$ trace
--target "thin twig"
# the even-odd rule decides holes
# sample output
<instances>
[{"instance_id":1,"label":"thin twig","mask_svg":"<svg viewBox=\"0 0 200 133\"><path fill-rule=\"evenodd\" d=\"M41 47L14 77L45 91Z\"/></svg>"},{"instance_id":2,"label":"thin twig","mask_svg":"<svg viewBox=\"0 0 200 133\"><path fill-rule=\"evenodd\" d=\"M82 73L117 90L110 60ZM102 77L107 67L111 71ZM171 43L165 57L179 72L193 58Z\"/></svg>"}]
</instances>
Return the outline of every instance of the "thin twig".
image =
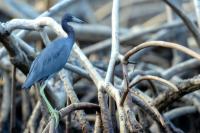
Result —
<instances>
[{"instance_id":1,"label":"thin twig","mask_svg":"<svg viewBox=\"0 0 200 133\"><path fill-rule=\"evenodd\" d=\"M3 93L1 106L1 110L0 114L1 112L0 116L1 115L0 119L0 123L1 127L5 124L6 124L6 123L9 118L10 109L11 101L11 94L10 96L11 92L11 85L10 78L7 72L6 74L4 71L3 76L4 85L3 88ZM2 133L2 128L1 131Z\"/></svg>"},{"instance_id":2,"label":"thin twig","mask_svg":"<svg viewBox=\"0 0 200 133\"><path fill-rule=\"evenodd\" d=\"M71 115L70 114L65 117L66 121L65 123L66 125L66 132L69 133L70 132L70 128L71 124L70 126L71 122ZM70 99L71 98L67 97L67 105L68 107L71 103Z\"/></svg>"},{"instance_id":3,"label":"thin twig","mask_svg":"<svg viewBox=\"0 0 200 133\"><path fill-rule=\"evenodd\" d=\"M49 133L55 133L55 127L54 120L51 120L50 123Z\"/></svg>"},{"instance_id":4,"label":"thin twig","mask_svg":"<svg viewBox=\"0 0 200 133\"><path fill-rule=\"evenodd\" d=\"M13 66L12 75L12 82L11 97L11 110L10 125L10 132L15 132L16 124L15 126L16 122L16 105L15 101L16 93L16 68L17 67Z\"/></svg>"},{"instance_id":5,"label":"thin twig","mask_svg":"<svg viewBox=\"0 0 200 133\"><path fill-rule=\"evenodd\" d=\"M28 96L26 91L25 90L21 90L22 102L22 113L23 125L24 123L23 127L25 127L28 119L31 114L30 101L31 100L29 96Z\"/></svg>"},{"instance_id":6,"label":"thin twig","mask_svg":"<svg viewBox=\"0 0 200 133\"><path fill-rule=\"evenodd\" d=\"M198 26L200 29L200 1L198 0L193 0L194 5L195 9L195 11L197 19Z\"/></svg>"},{"instance_id":7,"label":"thin twig","mask_svg":"<svg viewBox=\"0 0 200 133\"><path fill-rule=\"evenodd\" d=\"M123 87L124 86L123 88L125 92L124 91L124 96L126 93L126 97L128 94L127 90L128 92L130 88L129 85L129 81L127 69L127 63L125 62L120 61L122 62L123 75L124 83ZM123 106L123 104L126 99L125 97L122 97L123 103L121 100L120 105Z\"/></svg>"},{"instance_id":8,"label":"thin twig","mask_svg":"<svg viewBox=\"0 0 200 133\"><path fill-rule=\"evenodd\" d=\"M33 110L33 111L27 123L27 125L25 130L25 132L29 132L27 131L26 130L28 130L29 129L31 133L34 133L36 130L36 123L37 121L36 120L38 119L39 115L41 112L40 111L41 107L41 103L39 100L36 105Z\"/></svg>"}]
</instances>

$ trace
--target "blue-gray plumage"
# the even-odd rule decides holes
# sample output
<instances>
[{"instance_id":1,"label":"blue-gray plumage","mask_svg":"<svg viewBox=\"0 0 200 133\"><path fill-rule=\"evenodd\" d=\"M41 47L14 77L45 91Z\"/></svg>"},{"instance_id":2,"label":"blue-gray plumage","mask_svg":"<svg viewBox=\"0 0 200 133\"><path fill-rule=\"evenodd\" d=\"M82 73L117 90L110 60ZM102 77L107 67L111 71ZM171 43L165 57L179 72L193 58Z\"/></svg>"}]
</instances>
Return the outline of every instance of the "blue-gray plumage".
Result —
<instances>
[{"instance_id":1,"label":"blue-gray plumage","mask_svg":"<svg viewBox=\"0 0 200 133\"><path fill-rule=\"evenodd\" d=\"M46 80L47 79L52 75L56 73L63 68L67 61L71 51L72 47L74 43L75 39L74 31L72 27L68 25L68 22L76 22L80 23L84 22L68 14L65 14L63 18L62 19L61 24L64 31L68 33L68 37L59 38L53 41L36 57L31 66L29 73L25 82L22 87L22 88L26 89L30 88L33 84L37 82Z\"/></svg>"},{"instance_id":2,"label":"blue-gray plumage","mask_svg":"<svg viewBox=\"0 0 200 133\"><path fill-rule=\"evenodd\" d=\"M56 127L59 123L59 115L58 111L54 109L49 101L46 97L44 91L46 84L44 81L63 68L67 61L71 51L73 45L75 40L75 37L74 32L72 27L68 25L68 22L76 22L80 23L84 22L70 15L67 14L66 13L62 19L61 24L64 31L68 33L68 37L65 37L59 38L51 42L36 58L33 62L30 69L29 73L25 82L22 86L23 89L27 89L31 87L34 84L38 82L42 82L41 86L39 86L40 94L46 104L48 110L51 115L51 116L55 121Z\"/></svg>"}]
</instances>

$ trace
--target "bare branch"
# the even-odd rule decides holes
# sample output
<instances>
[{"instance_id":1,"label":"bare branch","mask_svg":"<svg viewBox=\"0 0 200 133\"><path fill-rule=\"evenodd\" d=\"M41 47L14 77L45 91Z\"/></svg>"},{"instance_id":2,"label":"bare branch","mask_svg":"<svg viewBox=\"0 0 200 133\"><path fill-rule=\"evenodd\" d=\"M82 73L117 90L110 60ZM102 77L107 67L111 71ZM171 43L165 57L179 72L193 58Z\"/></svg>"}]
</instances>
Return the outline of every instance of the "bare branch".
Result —
<instances>
[{"instance_id":1,"label":"bare branch","mask_svg":"<svg viewBox=\"0 0 200 133\"><path fill-rule=\"evenodd\" d=\"M178 91L178 88L172 83L162 78L154 76L148 75L144 75L146 76L141 76L135 80L132 81L129 85L129 89L128 88L124 93L122 97L121 104L122 106L124 102L126 98L126 97L128 94L130 88L131 88L137 84L138 83L142 81L143 80L155 80L167 85L171 88L169 89L173 91Z\"/></svg>"},{"instance_id":2,"label":"bare branch","mask_svg":"<svg viewBox=\"0 0 200 133\"><path fill-rule=\"evenodd\" d=\"M10 125L10 132L14 132L16 127L16 124L15 126L16 122L15 123L16 119L16 100L15 102L16 98L16 68L17 67L13 66L12 75L12 81L11 96L11 110Z\"/></svg>"},{"instance_id":3,"label":"bare branch","mask_svg":"<svg viewBox=\"0 0 200 133\"><path fill-rule=\"evenodd\" d=\"M185 106L183 107L179 107L171 110L165 113L164 112L164 117L169 120L172 120L183 115L184 115L196 112L197 110L197 108L193 106Z\"/></svg>"},{"instance_id":4,"label":"bare branch","mask_svg":"<svg viewBox=\"0 0 200 133\"><path fill-rule=\"evenodd\" d=\"M115 0L113 1L112 16L112 42L111 55L109 63L107 72L106 76L105 81L108 82L113 78L110 77L112 77L115 65L115 63L118 57L119 49L119 0Z\"/></svg>"},{"instance_id":5,"label":"bare branch","mask_svg":"<svg viewBox=\"0 0 200 133\"><path fill-rule=\"evenodd\" d=\"M64 83L65 91L66 91L68 96L70 99L71 103L79 103L79 100L76 94L68 77L68 73L66 71L62 71L61 73L60 71L60 75L61 79ZM86 115L85 112L80 110L81 111L77 111L76 113L78 117L77 118L79 119L81 127L82 127L83 132L91 132L91 128L88 121L86 120L85 115Z\"/></svg>"},{"instance_id":6,"label":"bare branch","mask_svg":"<svg viewBox=\"0 0 200 133\"><path fill-rule=\"evenodd\" d=\"M95 133L101 133L102 131L102 122L101 117L99 112L96 112L96 117L97 117L95 121L94 132Z\"/></svg>"},{"instance_id":7,"label":"bare branch","mask_svg":"<svg viewBox=\"0 0 200 133\"><path fill-rule=\"evenodd\" d=\"M179 45L175 43L166 42L162 41L148 41L150 42L146 42L139 45L135 47L126 53L124 57L124 60L128 60L128 58L132 55L133 55L137 52L144 48L154 46L164 47L168 48L172 48L183 52L199 60L200 60L200 55L197 53L183 46Z\"/></svg>"},{"instance_id":8,"label":"bare branch","mask_svg":"<svg viewBox=\"0 0 200 133\"><path fill-rule=\"evenodd\" d=\"M91 109L93 109L99 112L100 111L100 107L96 104L84 102L80 102L82 103L75 103L71 104L68 106L64 108L59 111L60 113L60 117L62 118L72 112L76 110Z\"/></svg>"},{"instance_id":9,"label":"bare branch","mask_svg":"<svg viewBox=\"0 0 200 133\"><path fill-rule=\"evenodd\" d=\"M169 91L171 90L164 92L165 93L159 95L153 102L153 105L157 107L159 109L157 110L162 110L167 107L167 106L175 101L181 97L187 94L199 89L200 83L200 81L199 76L195 76L197 77L194 77L190 79L184 80L177 83L176 84L176 85L179 89L180 90L175 92L173 91Z\"/></svg>"},{"instance_id":10,"label":"bare branch","mask_svg":"<svg viewBox=\"0 0 200 133\"><path fill-rule=\"evenodd\" d=\"M40 112L41 114L40 109L41 105L40 101L38 101L35 107L34 108L34 109L29 119L26 127L25 132L29 132L27 131L30 130L30 132L35 132L36 131L35 126L36 128L36 121L39 116Z\"/></svg>"},{"instance_id":11,"label":"bare branch","mask_svg":"<svg viewBox=\"0 0 200 133\"><path fill-rule=\"evenodd\" d=\"M164 121L164 120L161 115L155 107L148 104L148 102L143 98L136 94L138 93L134 91L131 91L132 97L133 95L132 99L134 103L140 107L141 107L141 109L145 111L147 113L160 125L161 129L165 131L166 133L168 130L167 126Z\"/></svg>"},{"instance_id":12,"label":"bare branch","mask_svg":"<svg viewBox=\"0 0 200 133\"><path fill-rule=\"evenodd\" d=\"M132 81L129 86L130 86L131 89L133 86L134 86L138 83L142 81L143 80L155 80L167 85L168 86L169 86L172 91L178 91L178 88L172 83L162 78L156 76L146 75L145 76L141 76L135 80Z\"/></svg>"}]
</instances>

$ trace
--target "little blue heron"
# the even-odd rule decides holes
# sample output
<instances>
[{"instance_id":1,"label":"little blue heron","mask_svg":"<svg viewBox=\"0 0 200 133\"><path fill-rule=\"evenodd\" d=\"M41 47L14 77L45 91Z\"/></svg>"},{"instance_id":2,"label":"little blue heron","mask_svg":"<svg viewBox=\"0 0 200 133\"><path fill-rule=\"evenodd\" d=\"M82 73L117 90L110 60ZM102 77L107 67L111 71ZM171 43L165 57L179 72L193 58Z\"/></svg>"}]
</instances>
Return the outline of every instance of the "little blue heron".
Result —
<instances>
[{"instance_id":1,"label":"little blue heron","mask_svg":"<svg viewBox=\"0 0 200 133\"><path fill-rule=\"evenodd\" d=\"M41 83L40 89L40 93L45 102L47 106L47 108L51 115L54 119L56 123L56 125L58 125L59 119L58 111L53 108L48 100L45 95L44 90L46 86L46 81L53 75L62 69L65 65L67 61L71 51L73 45L75 41L75 36L74 31L72 27L68 25L68 22L73 22L82 23L83 21L75 17L68 14L65 14L62 19L61 24L63 29L67 34L68 32L68 37L62 37L57 39L53 41L36 57L31 66L25 82L22 86L23 89L27 89L31 87L33 84L37 83Z\"/></svg>"}]
</instances>

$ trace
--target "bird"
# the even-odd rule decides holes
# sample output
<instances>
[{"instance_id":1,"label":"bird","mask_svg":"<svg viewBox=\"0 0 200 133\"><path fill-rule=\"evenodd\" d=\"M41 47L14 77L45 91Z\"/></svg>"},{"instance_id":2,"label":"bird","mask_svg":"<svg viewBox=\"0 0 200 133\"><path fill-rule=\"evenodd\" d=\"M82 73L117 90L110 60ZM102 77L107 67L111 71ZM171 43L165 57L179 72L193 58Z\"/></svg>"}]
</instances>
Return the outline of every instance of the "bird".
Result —
<instances>
[{"instance_id":1,"label":"bird","mask_svg":"<svg viewBox=\"0 0 200 133\"><path fill-rule=\"evenodd\" d=\"M43 49L40 53L33 61L29 70L29 72L25 81L22 86L22 89L28 90L27 89L31 88L32 85L39 83L40 85L39 90L40 94L47 106L47 108L52 117L55 121L57 126L59 122L59 116L58 111L54 109L46 97L44 91L45 88L48 80L50 78L58 72L64 67L67 62L71 52L73 45L75 42L75 33L73 29L68 23L71 22L81 23L85 22L81 20L70 14L66 13L62 18L61 23L62 29L69 35L65 37L60 37L54 40L47 45L47 47Z\"/></svg>"}]
</instances>

